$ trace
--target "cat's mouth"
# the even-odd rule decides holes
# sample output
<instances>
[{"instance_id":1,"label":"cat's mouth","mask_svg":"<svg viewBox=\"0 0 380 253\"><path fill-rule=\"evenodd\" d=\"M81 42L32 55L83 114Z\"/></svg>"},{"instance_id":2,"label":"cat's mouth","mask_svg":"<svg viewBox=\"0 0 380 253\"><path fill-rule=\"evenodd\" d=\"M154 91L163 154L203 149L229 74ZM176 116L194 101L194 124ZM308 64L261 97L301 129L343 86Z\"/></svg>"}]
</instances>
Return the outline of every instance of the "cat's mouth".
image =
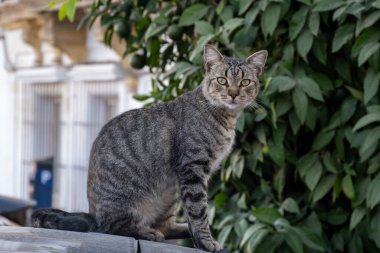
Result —
<instances>
[{"instance_id":1,"label":"cat's mouth","mask_svg":"<svg viewBox=\"0 0 380 253\"><path fill-rule=\"evenodd\" d=\"M232 109L236 109L241 107L241 105L235 101L233 100L228 103L227 104L228 108Z\"/></svg>"}]
</instances>

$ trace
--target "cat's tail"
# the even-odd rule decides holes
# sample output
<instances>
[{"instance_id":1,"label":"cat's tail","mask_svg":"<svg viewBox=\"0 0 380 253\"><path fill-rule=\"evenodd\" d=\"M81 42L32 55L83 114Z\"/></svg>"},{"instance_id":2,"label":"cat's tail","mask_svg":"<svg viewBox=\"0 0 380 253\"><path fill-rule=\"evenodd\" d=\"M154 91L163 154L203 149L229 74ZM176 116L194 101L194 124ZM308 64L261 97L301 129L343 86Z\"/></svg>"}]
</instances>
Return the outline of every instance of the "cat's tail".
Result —
<instances>
[{"instance_id":1,"label":"cat's tail","mask_svg":"<svg viewBox=\"0 0 380 253\"><path fill-rule=\"evenodd\" d=\"M42 228L64 230L82 232L96 232L97 226L96 220L91 214L78 212L79 213L71 213L56 209L52 209L40 209L35 211L32 215L32 226L38 228Z\"/></svg>"}]
</instances>

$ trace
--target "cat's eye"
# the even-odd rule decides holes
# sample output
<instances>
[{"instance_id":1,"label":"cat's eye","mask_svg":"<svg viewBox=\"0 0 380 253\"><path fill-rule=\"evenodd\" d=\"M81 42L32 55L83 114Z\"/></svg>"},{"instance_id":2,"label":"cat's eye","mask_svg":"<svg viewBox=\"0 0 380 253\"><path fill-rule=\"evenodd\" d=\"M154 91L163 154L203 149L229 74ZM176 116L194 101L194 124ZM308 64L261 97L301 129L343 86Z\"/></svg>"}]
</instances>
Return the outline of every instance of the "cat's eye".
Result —
<instances>
[{"instance_id":1,"label":"cat's eye","mask_svg":"<svg viewBox=\"0 0 380 253\"><path fill-rule=\"evenodd\" d=\"M245 79L241 81L240 84L240 85L244 87L249 85L251 82L251 80L247 79Z\"/></svg>"},{"instance_id":2,"label":"cat's eye","mask_svg":"<svg viewBox=\"0 0 380 253\"><path fill-rule=\"evenodd\" d=\"M217 80L218 83L222 85L227 85L227 80L226 79L222 77L218 77Z\"/></svg>"}]
</instances>

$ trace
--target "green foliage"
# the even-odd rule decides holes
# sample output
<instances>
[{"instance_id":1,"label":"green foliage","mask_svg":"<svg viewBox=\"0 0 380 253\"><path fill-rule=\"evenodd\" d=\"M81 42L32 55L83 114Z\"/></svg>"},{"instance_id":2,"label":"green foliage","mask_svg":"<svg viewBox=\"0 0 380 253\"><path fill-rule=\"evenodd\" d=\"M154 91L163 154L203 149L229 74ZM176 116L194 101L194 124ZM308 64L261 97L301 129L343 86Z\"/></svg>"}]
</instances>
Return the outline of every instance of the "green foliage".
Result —
<instances>
[{"instance_id":1,"label":"green foliage","mask_svg":"<svg viewBox=\"0 0 380 253\"><path fill-rule=\"evenodd\" d=\"M255 110L244 112L238 123L235 149L224 163L221 172L216 174L210 189L210 219L216 238L233 252L356 252L380 252L380 216L379 212L380 194L380 102L379 86L380 76L380 1L333 0L284 0L158 1L125 0L120 4L97 0L84 20L91 24L97 17L108 31L105 40L109 45L113 29L120 23L132 31L120 39L127 41L126 56L137 52L145 57L147 65L155 77L152 84L153 90L148 96L136 96L140 101L153 97L155 102L169 100L198 85L202 78L202 48L207 43L212 43L228 56L246 57L258 49L267 49L269 53L268 65L262 79L262 91Z\"/></svg>"}]
</instances>

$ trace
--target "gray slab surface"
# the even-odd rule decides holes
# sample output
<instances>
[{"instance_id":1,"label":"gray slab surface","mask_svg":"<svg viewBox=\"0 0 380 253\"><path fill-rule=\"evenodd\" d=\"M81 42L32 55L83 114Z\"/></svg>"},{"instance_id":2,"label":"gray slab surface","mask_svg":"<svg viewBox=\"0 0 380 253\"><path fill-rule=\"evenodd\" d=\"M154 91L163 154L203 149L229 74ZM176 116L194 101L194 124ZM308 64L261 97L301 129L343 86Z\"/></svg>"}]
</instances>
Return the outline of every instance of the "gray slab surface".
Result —
<instances>
[{"instance_id":1,"label":"gray slab surface","mask_svg":"<svg viewBox=\"0 0 380 253\"><path fill-rule=\"evenodd\" d=\"M207 253L207 252L191 248L189 248L173 245L169 245L164 243L160 243L149 241L139 240L140 252L143 253Z\"/></svg>"},{"instance_id":2,"label":"gray slab surface","mask_svg":"<svg viewBox=\"0 0 380 253\"><path fill-rule=\"evenodd\" d=\"M127 237L95 233L83 233L67 231L46 229L23 227L0 226L0 253L32 253L36 252L41 253L115 253L207 253L196 249L183 247L165 243L161 243L139 240Z\"/></svg>"}]
</instances>

